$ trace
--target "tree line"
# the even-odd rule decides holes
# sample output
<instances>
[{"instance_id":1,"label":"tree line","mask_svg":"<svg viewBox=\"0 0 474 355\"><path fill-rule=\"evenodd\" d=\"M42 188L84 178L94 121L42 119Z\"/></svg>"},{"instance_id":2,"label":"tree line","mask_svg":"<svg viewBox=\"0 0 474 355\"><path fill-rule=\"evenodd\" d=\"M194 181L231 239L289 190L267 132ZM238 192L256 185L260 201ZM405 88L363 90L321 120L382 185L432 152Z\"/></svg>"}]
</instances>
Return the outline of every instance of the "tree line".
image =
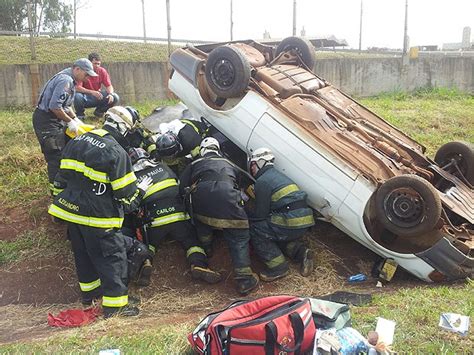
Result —
<instances>
[{"instance_id":1,"label":"tree line","mask_svg":"<svg viewBox=\"0 0 474 355\"><path fill-rule=\"evenodd\" d=\"M24 31L29 29L28 24L28 2L30 3L31 9L31 14L32 28L33 32L38 32L43 31L48 32L61 33L70 32L70 26L73 21L73 17L74 13L72 5L67 4L65 0L0 0L0 30L9 31Z\"/></svg>"}]
</instances>

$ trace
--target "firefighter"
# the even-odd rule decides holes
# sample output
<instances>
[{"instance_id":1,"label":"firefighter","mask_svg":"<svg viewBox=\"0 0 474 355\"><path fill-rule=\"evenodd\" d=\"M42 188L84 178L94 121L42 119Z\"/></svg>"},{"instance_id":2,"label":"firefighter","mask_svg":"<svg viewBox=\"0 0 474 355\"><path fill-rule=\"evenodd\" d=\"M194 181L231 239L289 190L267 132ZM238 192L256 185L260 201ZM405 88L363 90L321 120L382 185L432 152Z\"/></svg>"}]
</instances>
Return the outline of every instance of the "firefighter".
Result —
<instances>
[{"instance_id":1,"label":"firefighter","mask_svg":"<svg viewBox=\"0 0 474 355\"><path fill-rule=\"evenodd\" d=\"M32 118L34 130L41 147L41 150L47 163L49 186L52 196L58 192L54 190L53 184L54 179L58 171L61 157L61 152L66 143L66 137L64 131L65 125L75 134L78 130L80 122L71 107L73 102L75 90L75 83L83 80L90 76L97 76L93 69L92 63L86 58L82 58L75 61L72 67L63 70L52 77L45 85L41 93L35 110Z\"/></svg>"},{"instance_id":2,"label":"firefighter","mask_svg":"<svg viewBox=\"0 0 474 355\"><path fill-rule=\"evenodd\" d=\"M139 182L146 177L150 177L153 181L142 202L145 219L147 223L145 240L149 243L150 250L155 251L167 236L171 236L182 245L189 263L191 276L195 279L199 279L212 284L221 281L221 275L209 268L206 254L196 238L195 231L189 220L189 216L185 211L182 199L179 194L178 179L171 169L163 163L152 160L149 155L142 148L132 148L128 151L132 161L134 171ZM142 272L137 283L142 286L147 286L150 282L150 272ZM148 266L146 261L144 267Z\"/></svg>"},{"instance_id":3,"label":"firefighter","mask_svg":"<svg viewBox=\"0 0 474 355\"><path fill-rule=\"evenodd\" d=\"M186 195L186 201L192 200L189 204L192 216L198 235L199 240L209 248L212 241L213 230L223 230L223 235L228 245L232 260L237 291L243 295L250 293L258 284L258 276L252 271L249 254L249 222L243 205L243 201L238 181L244 177L241 170L229 161L221 156L218 142L215 138L210 137L203 139L200 145L200 158L188 165L181 176L180 189L181 193Z\"/></svg>"},{"instance_id":4,"label":"firefighter","mask_svg":"<svg viewBox=\"0 0 474 355\"><path fill-rule=\"evenodd\" d=\"M301 242L302 235L314 224L313 212L306 204L306 193L300 190L296 184L286 176L274 168L275 157L269 148L259 148L254 151L250 159L249 165L250 173L256 179L254 192L255 196L255 210L250 219L250 232L252 245L256 253L265 263L267 269L260 273L260 278L264 281L272 281L286 276L289 271L288 263L282 252L281 248L289 258L300 263L300 273L304 276L308 276L314 270L313 252Z\"/></svg>"},{"instance_id":5,"label":"firefighter","mask_svg":"<svg viewBox=\"0 0 474 355\"><path fill-rule=\"evenodd\" d=\"M158 137L156 143L156 151L159 157L178 175L182 172L189 161L185 158L190 155L192 159L196 158L199 154L199 146L202 140L207 134L207 127L203 122L187 119L180 120L175 120L169 123L160 125L160 131L164 133Z\"/></svg>"},{"instance_id":6,"label":"firefighter","mask_svg":"<svg viewBox=\"0 0 474 355\"><path fill-rule=\"evenodd\" d=\"M60 190L49 210L49 214L68 222L68 234L74 254L78 278L84 304L90 304L93 300L102 297L103 317L109 317L115 314L127 316L138 315L139 309L128 305L127 272L127 257L124 237L120 230L124 216L124 209L131 210L137 206L151 183L151 179L145 179L138 184L128 155L123 148L126 143L125 135L133 127L133 119L128 110L116 105L106 112L103 128L94 130L79 136L69 142L64 149L58 174L55 180L55 187Z\"/></svg>"}]
</instances>

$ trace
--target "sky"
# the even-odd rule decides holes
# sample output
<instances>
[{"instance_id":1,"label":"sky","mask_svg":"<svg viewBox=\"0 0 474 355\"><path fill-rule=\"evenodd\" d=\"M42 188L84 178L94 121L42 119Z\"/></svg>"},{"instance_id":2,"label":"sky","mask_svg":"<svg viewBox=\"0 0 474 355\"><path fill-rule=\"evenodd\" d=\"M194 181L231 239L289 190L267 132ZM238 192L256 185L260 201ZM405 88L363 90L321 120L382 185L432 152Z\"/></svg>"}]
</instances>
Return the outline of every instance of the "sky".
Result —
<instances>
[{"instance_id":1,"label":"sky","mask_svg":"<svg viewBox=\"0 0 474 355\"><path fill-rule=\"evenodd\" d=\"M461 42L463 28L469 26L472 30L471 40L474 41L474 0L408 0L408 34L411 46L426 45L441 45L448 42ZM347 40L350 48L358 48L359 40L360 0L297 0L297 36L304 26L307 37L313 37L333 35L338 38ZM171 37L178 39L220 41L230 40L230 0L170 0L171 28ZM293 0L233 0L233 39L261 39L266 30L272 38L284 38L292 35L293 23ZM79 0L86 5L79 9L77 15L77 32L81 33L143 36L142 9L142 0ZM375 47L403 48L405 0L363 0L363 15L362 48ZM167 38L166 8L166 0L144 0L146 16L145 18L147 37Z\"/></svg>"}]
</instances>

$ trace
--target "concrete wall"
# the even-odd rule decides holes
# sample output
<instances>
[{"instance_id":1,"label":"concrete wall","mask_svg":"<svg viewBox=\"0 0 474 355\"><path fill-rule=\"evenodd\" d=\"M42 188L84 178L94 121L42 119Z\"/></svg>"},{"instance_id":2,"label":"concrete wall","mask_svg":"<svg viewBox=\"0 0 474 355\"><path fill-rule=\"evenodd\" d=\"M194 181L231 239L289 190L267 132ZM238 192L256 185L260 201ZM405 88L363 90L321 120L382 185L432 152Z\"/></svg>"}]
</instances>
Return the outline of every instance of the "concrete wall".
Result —
<instances>
[{"instance_id":1,"label":"concrete wall","mask_svg":"<svg viewBox=\"0 0 474 355\"><path fill-rule=\"evenodd\" d=\"M349 94L360 96L372 96L383 92L400 91L409 91L419 88L445 87L456 88L462 91L474 93L474 57L429 57L410 61L403 65L401 58L377 58L369 59L365 58L321 59L316 62L315 72ZM169 74L167 63L155 62L135 63L113 63L105 65L112 77L113 85L125 103L147 100L154 100L165 99L170 97L167 87L167 82ZM23 105L35 105L38 92L50 77L70 64L41 64L39 65L0 65L0 107Z\"/></svg>"},{"instance_id":2,"label":"concrete wall","mask_svg":"<svg viewBox=\"0 0 474 355\"><path fill-rule=\"evenodd\" d=\"M315 73L324 78L351 95L364 96L372 96L383 92L402 91L410 91L420 88L426 88L443 87L456 88L462 91L474 93L474 58L430 57L410 61L403 66L401 58L383 58L363 59L351 58L318 60L315 65Z\"/></svg>"}]
</instances>

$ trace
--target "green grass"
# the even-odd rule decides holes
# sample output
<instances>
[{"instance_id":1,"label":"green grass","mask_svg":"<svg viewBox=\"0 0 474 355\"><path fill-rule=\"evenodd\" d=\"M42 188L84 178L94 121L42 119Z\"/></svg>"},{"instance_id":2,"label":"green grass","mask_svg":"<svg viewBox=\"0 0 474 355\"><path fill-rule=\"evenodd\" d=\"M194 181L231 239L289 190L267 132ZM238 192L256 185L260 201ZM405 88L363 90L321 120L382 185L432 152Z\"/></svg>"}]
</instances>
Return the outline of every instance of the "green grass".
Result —
<instances>
[{"instance_id":1,"label":"green grass","mask_svg":"<svg viewBox=\"0 0 474 355\"><path fill-rule=\"evenodd\" d=\"M118 319L101 323L71 331L66 335L53 336L46 341L13 344L0 346L0 354L50 353L59 354L86 353L97 354L100 350L109 349L119 349L122 354L193 354L187 342L186 336L195 326L188 323L172 325L168 324L155 324L146 326L141 329L137 329L129 324L125 325Z\"/></svg>"},{"instance_id":2,"label":"green grass","mask_svg":"<svg viewBox=\"0 0 474 355\"><path fill-rule=\"evenodd\" d=\"M399 92L380 95L376 97L360 99L362 103L401 130L409 135L427 148L427 154L432 157L440 146L448 141L459 140L474 142L474 96L449 89L440 89L430 90L421 90L410 93Z\"/></svg>"},{"instance_id":3,"label":"green grass","mask_svg":"<svg viewBox=\"0 0 474 355\"><path fill-rule=\"evenodd\" d=\"M8 241L0 240L0 266L20 260L24 258L36 258L39 256L45 257L54 255L65 250L66 246L66 242L58 242L58 238L54 239L49 236L49 232L44 228L42 227L35 230L28 230L17 236L14 240Z\"/></svg>"},{"instance_id":4,"label":"green grass","mask_svg":"<svg viewBox=\"0 0 474 355\"><path fill-rule=\"evenodd\" d=\"M440 313L449 312L474 316L474 281L462 286L429 286L409 289L405 288L392 293L386 293L374 296L373 303L364 307L351 307L353 327L366 337L369 330L375 330L377 317L393 320L396 324L393 349L401 353L420 353L453 354L466 353L473 349L474 337L472 332L465 337L438 328ZM68 331L44 340L0 346L0 353L74 353L78 352L95 353L102 349L117 348L123 353L152 354L193 354L186 340L187 334L193 330L198 321L173 324L161 324L157 314L155 324L149 324L149 318L143 327L137 321L134 325L131 320L118 320L102 321L80 329Z\"/></svg>"},{"instance_id":5,"label":"green grass","mask_svg":"<svg viewBox=\"0 0 474 355\"><path fill-rule=\"evenodd\" d=\"M125 42L106 40L66 39L41 37L35 38L35 44L37 60L33 61L31 59L30 45L28 37L7 36L0 36L0 64L18 64L41 63L71 63L75 60L81 57L86 57L91 52L100 52L104 63L119 62L129 62L138 61L142 62L159 61L167 61L168 56L167 51L167 45L152 43Z\"/></svg>"},{"instance_id":6,"label":"green grass","mask_svg":"<svg viewBox=\"0 0 474 355\"><path fill-rule=\"evenodd\" d=\"M471 328L469 335L465 337L443 330L438 326L441 313L457 313L474 317L474 281L469 281L465 286L429 286L406 289L401 289L393 294L382 294L375 296L373 304L367 307L352 307L353 327L366 336L369 330L375 330L377 316L397 322L394 339L394 349L402 353L413 353L420 352L425 353L442 354L466 353L473 350L474 342L474 335Z\"/></svg>"}]
</instances>

